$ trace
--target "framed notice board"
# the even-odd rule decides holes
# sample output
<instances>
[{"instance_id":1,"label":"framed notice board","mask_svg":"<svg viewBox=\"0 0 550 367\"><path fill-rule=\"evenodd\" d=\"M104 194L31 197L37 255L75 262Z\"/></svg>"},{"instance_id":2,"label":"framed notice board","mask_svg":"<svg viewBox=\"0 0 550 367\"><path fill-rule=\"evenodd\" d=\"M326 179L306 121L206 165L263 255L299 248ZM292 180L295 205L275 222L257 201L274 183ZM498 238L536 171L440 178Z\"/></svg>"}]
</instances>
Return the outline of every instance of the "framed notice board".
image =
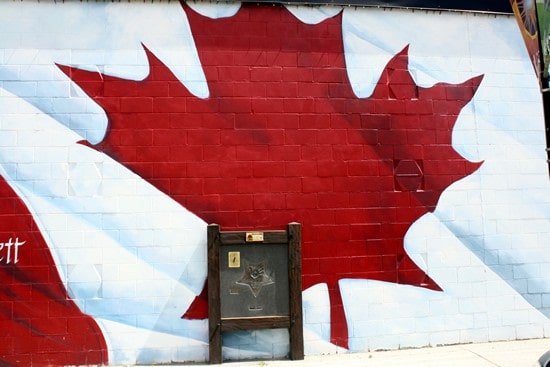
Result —
<instances>
[{"instance_id":1,"label":"framed notice board","mask_svg":"<svg viewBox=\"0 0 550 367\"><path fill-rule=\"evenodd\" d=\"M301 280L301 225L297 223L288 223L287 230L265 231L220 231L220 225L210 224L208 228L208 289L209 311L209 342L210 364L222 364L222 331L229 331L280 328L289 328L290 360L304 359Z\"/></svg>"}]
</instances>

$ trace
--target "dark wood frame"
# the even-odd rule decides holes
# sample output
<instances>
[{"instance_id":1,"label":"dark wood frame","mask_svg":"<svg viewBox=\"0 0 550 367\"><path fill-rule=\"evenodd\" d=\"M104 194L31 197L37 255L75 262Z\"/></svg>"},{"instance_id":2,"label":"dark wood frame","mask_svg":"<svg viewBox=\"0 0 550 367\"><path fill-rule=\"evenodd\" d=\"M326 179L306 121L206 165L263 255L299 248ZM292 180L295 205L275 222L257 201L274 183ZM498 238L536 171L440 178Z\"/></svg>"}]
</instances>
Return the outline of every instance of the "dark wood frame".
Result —
<instances>
[{"instance_id":1,"label":"dark wood frame","mask_svg":"<svg viewBox=\"0 0 550 367\"><path fill-rule=\"evenodd\" d=\"M269 231L263 231L263 241L251 243L246 241L246 231L231 231L221 232L219 224L208 224L208 294L209 326L209 342L210 364L222 364L222 331L228 331L262 329L289 328L290 359L295 360L304 359L303 333L302 304L301 259L301 223L288 223L287 230ZM273 316L226 318L221 318L220 269L220 259L219 252L220 246L229 245L269 246L271 244L288 244L289 312L289 316Z\"/></svg>"}]
</instances>

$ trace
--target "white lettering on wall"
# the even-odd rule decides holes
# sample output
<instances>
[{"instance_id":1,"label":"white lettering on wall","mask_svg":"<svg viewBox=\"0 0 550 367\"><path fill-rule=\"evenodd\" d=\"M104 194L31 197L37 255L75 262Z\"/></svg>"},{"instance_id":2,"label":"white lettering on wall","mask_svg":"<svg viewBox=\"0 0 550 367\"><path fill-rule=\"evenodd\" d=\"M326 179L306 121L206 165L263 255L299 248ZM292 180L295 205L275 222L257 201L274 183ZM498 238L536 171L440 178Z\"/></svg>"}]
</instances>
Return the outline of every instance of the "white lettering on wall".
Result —
<instances>
[{"instance_id":1,"label":"white lettering on wall","mask_svg":"<svg viewBox=\"0 0 550 367\"><path fill-rule=\"evenodd\" d=\"M4 263L7 264L14 263L12 264L17 264L19 260L19 248L27 241L20 242L17 237L14 242L11 237L7 242L0 243L0 264Z\"/></svg>"}]
</instances>

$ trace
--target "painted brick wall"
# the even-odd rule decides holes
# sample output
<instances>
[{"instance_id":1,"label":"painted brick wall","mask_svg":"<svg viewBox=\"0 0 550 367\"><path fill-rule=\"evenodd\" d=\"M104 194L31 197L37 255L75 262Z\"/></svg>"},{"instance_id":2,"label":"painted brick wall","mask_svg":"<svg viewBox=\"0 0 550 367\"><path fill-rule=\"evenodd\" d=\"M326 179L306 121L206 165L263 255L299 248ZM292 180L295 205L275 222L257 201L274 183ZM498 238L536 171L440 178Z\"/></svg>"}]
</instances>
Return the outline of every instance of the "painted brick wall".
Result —
<instances>
[{"instance_id":1,"label":"painted brick wall","mask_svg":"<svg viewBox=\"0 0 550 367\"><path fill-rule=\"evenodd\" d=\"M0 3L0 129L0 327L0 365L145 364L207 360L206 223L217 222L224 229L280 229L293 220L303 224L303 288L306 355L544 337L550 332L549 263L550 210L541 97L523 41L513 16L402 10L318 8L199 3ZM289 350L286 330L225 333L223 354L226 359L284 357Z\"/></svg>"}]
</instances>

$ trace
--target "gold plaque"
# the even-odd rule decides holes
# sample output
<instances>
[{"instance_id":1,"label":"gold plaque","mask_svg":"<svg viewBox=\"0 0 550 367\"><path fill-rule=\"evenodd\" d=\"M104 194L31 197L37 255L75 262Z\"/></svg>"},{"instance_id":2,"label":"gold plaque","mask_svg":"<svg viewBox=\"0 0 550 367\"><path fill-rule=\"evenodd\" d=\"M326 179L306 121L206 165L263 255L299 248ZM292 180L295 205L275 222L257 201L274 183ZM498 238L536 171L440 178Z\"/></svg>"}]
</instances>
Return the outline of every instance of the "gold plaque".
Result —
<instances>
[{"instance_id":1,"label":"gold plaque","mask_svg":"<svg viewBox=\"0 0 550 367\"><path fill-rule=\"evenodd\" d=\"M240 252L228 252L228 267L231 268L240 268Z\"/></svg>"},{"instance_id":2,"label":"gold plaque","mask_svg":"<svg viewBox=\"0 0 550 367\"><path fill-rule=\"evenodd\" d=\"M263 232L246 232L246 242L261 242L265 239L264 238Z\"/></svg>"}]
</instances>

